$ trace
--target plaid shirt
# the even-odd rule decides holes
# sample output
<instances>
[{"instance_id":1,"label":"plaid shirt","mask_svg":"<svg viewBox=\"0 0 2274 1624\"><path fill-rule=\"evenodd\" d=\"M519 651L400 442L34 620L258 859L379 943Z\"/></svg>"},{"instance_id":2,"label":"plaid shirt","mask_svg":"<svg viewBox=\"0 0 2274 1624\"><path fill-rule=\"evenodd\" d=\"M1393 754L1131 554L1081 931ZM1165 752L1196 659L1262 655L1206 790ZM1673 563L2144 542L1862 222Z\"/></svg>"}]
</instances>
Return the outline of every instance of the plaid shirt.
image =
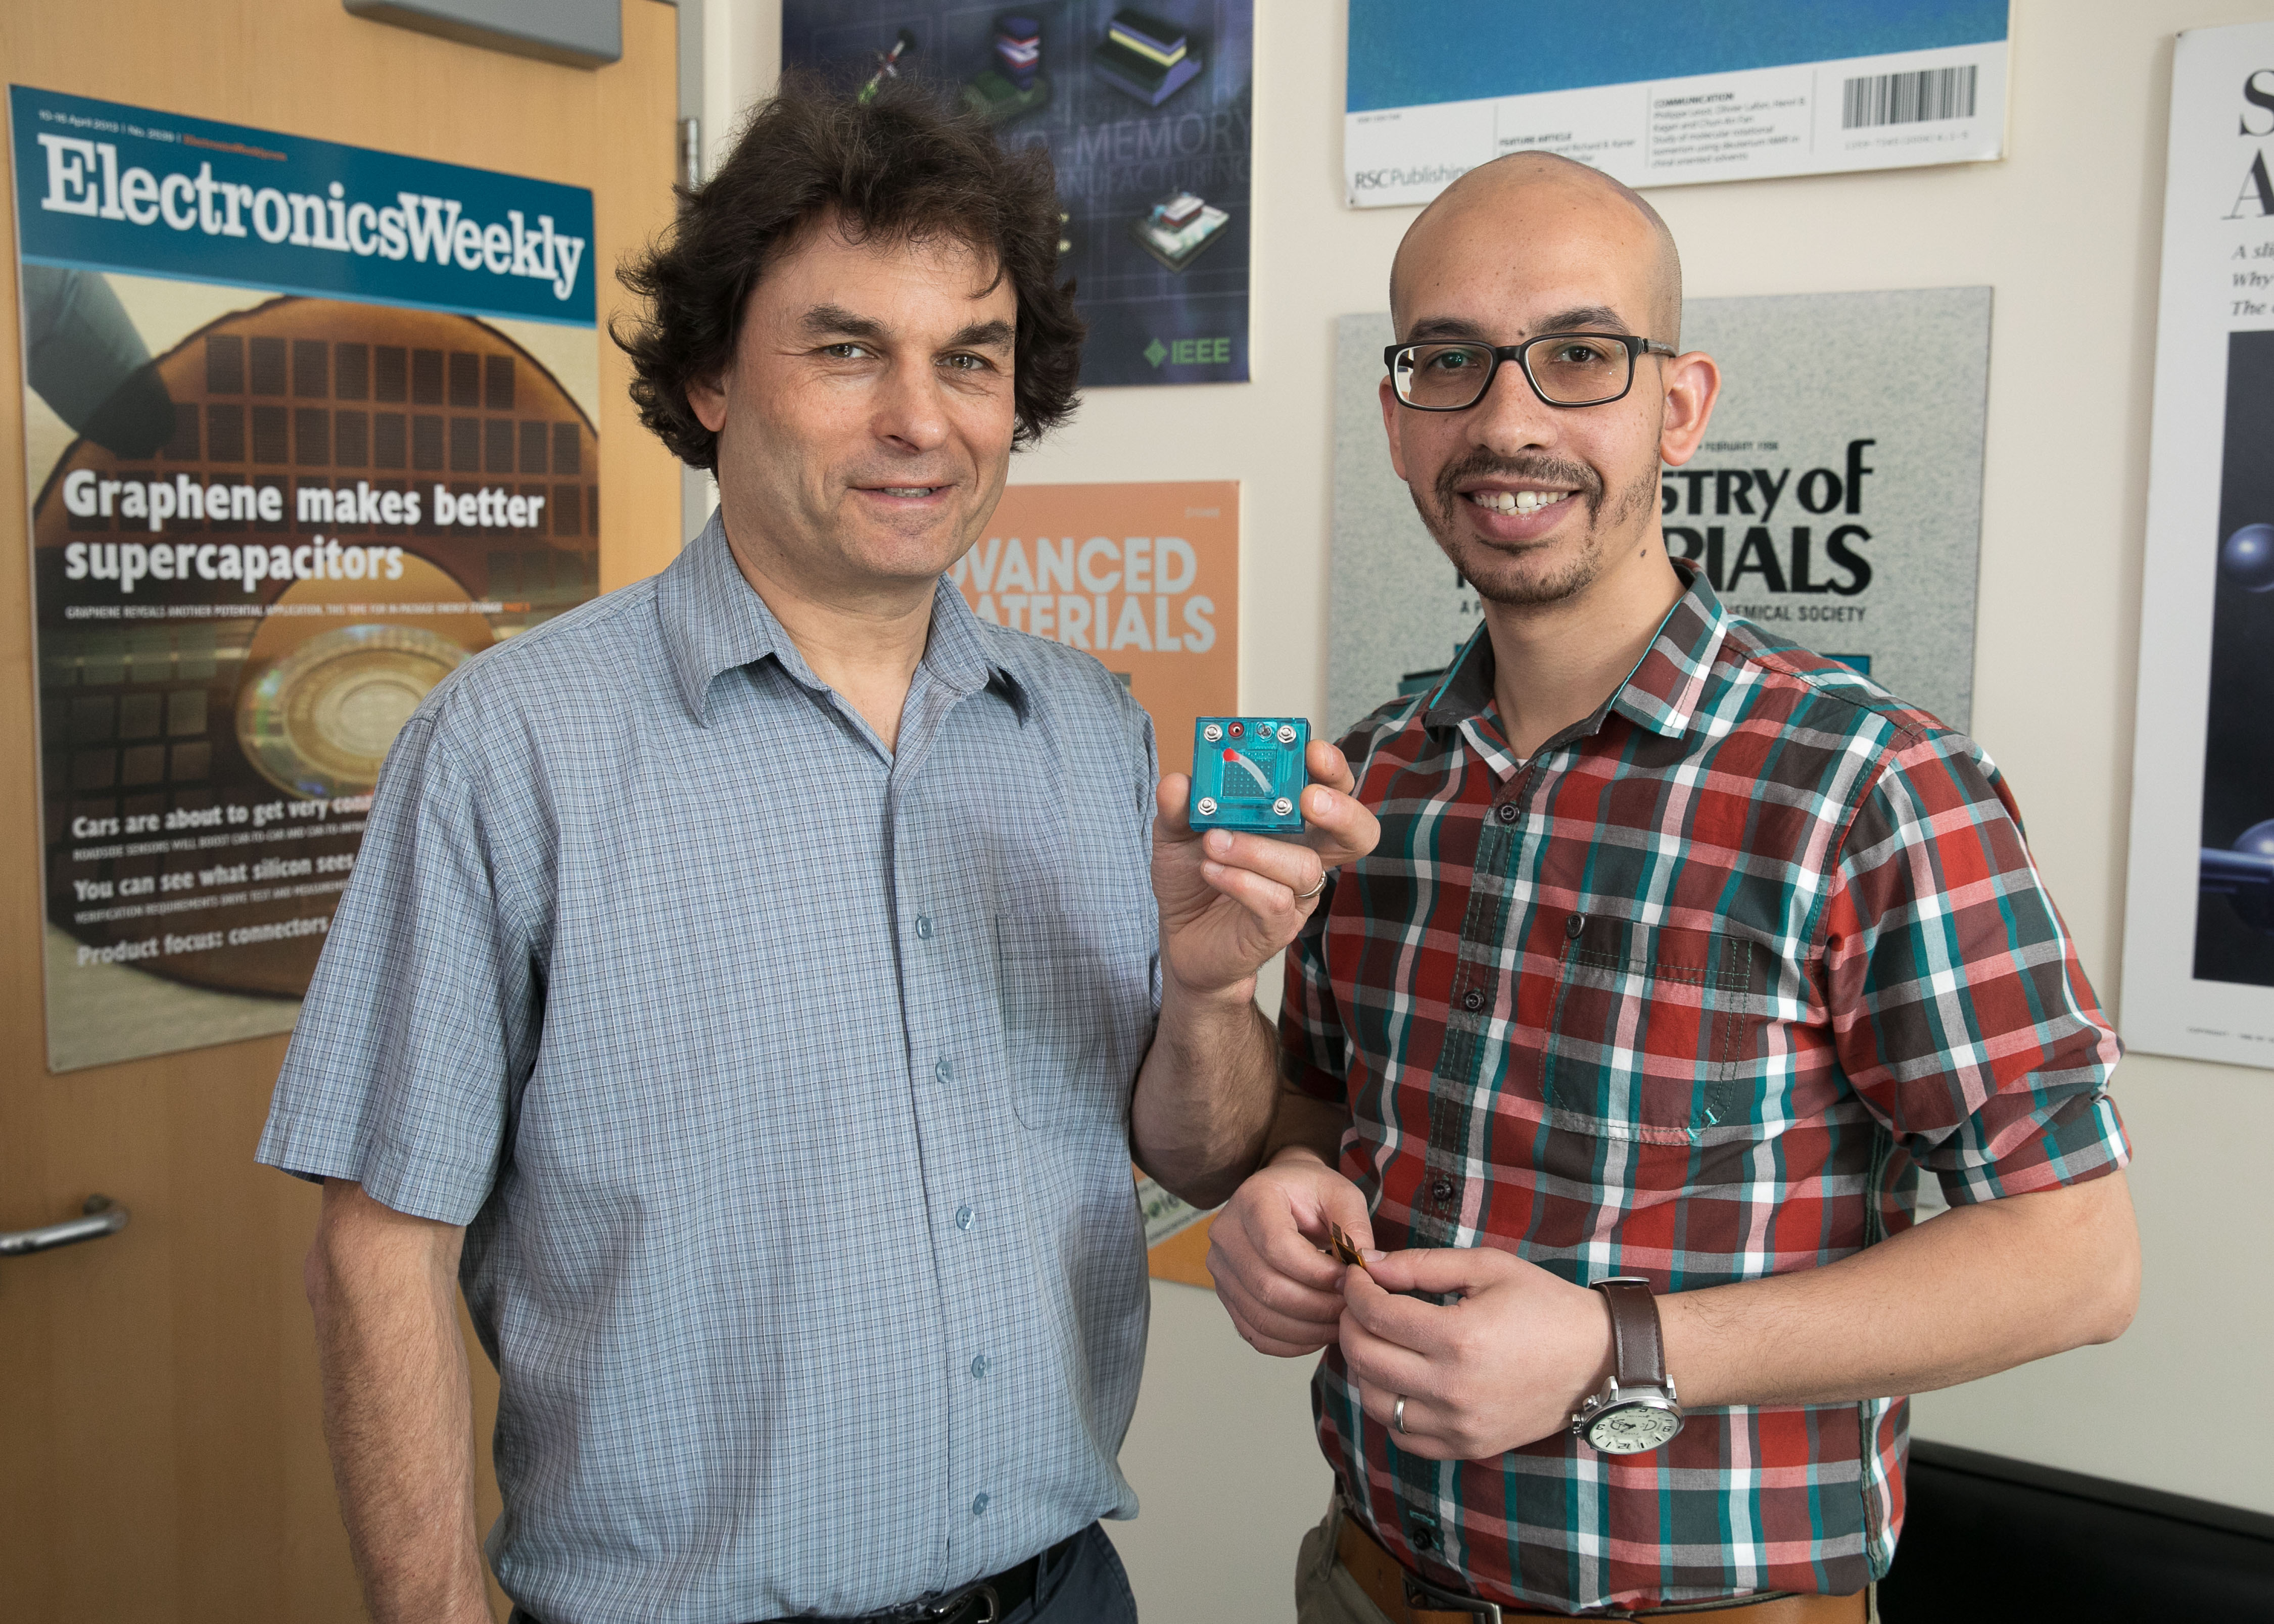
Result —
<instances>
[{"instance_id":1,"label":"plaid shirt","mask_svg":"<svg viewBox=\"0 0 2274 1624\"><path fill-rule=\"evenodd\" d=\"M1382 708L1342 742L1383 833L1377 851L1343 875L1289 957L1281 1041L1294 1085L1352 1110L1340 1161L1373 1207L1377 1245L1499 1246L1578 1283L1627 1273L1671 1293L1822 1267L1911 1224L1923 1168L1954 1205L2073 1184L2122 1166L2130 1153L2105 1086L2120 1049L2032 864L2008 790L1977 745L1854 673L1727 613L1703 579L1690 581L1628 681L1597 712L1519 760L1493 713L1494 650L1480 629L1436 692ZM1563 1432L1493 1459L1436 1463L1396 1449L1330 1348L1313 1385L1321 1444L1384 1545L1419 1572L1494 1599L1567 1611L1656 1606L1769 1591L1853 1593L1886 1572L1901 1521L1905 1401L1696 1410L1668 1447L1633 1458L1601 1456Z\"/></svg>"}]
</instances>

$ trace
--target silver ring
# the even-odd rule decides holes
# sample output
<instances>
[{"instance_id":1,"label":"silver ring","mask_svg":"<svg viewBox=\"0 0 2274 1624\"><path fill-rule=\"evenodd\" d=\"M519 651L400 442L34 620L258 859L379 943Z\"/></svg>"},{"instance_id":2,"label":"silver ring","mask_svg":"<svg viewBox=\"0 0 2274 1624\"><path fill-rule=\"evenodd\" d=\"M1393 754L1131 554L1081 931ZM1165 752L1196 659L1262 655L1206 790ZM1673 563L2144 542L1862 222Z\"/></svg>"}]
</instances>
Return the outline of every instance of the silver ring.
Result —
<instances>
[{"instance_id":1,"label":"silver ring","mask_svg":"<svg viewBox=\"0 0 2274 1624\"><path fill-rule=\"evenodd\" d=\"M1392 1427L1401 1434L1405 1433L1404 1413L1406 1400L1402 1395L1397 1399L1393 1410L1392 1417Z\"/></svg>"},{"instance_id":2,"label":"silver ring","mask_svg":"<svg viewBox=\"0 0 2274 1624\"><path fill-rule=\"evenodd\" d=\"M1296 899L1300 900L1311 899L1320 895L1326 882L1327 876L1323 865L1321 873L1318 881L1312 889L1305 892L1297 894Z\"/></svg>"}]
</instances>

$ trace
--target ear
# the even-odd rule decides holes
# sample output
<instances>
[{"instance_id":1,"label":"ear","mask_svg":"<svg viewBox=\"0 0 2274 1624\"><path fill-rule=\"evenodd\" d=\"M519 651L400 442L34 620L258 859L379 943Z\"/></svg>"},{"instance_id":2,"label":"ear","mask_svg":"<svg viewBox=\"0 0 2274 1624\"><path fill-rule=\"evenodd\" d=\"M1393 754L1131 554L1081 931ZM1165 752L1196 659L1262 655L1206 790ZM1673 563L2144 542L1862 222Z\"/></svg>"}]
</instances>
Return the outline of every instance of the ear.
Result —
<instances>
[{"instance_id":1,"label":"ear","mask_svg":"<svg viewBox=\"0 0 2274 1624\"><path fill-rule=\"evenodd\" d=\"M704 427L715 435L722 430L727 417L728 396L722 374L689 383L685 391L689 406Z\"/></svg>"},{"instance_id":2,"label":"ear","mask_svg":"<svg viewBox=\"0 0 2274 1624\"><path fill-rule=\"evenodd\" d=\"M1694 456L1706 433L1712 410L1718 398L1721 380L1718 366L1706 352L1693 351L1665 362L1664 408L1659 452L1664 464L1679 466Z\"/></svg>"},{"instance_id":3,"label":"ear","mask_svg":"<svg viewBox=\"0 0 2274 1624\"><path fill-rule=\"evenodd\" d=\"M1397 397L1392 382L1386 375L1379 383L1379 396L1387 440L1393 469L1402 481L1407 477L1402 446L1401 430L1405 412Z\"/></svg>"}]
</instances>

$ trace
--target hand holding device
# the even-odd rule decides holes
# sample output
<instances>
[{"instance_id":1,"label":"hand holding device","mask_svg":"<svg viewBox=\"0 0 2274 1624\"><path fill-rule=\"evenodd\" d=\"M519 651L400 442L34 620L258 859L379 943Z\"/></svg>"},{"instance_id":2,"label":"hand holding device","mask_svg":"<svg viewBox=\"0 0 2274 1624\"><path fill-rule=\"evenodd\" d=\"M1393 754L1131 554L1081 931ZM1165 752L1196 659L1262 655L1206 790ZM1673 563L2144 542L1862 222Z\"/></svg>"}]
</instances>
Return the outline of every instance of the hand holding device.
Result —
<instances>
[{"instance_id":1,"label":"hand holding device","mask_svg":"<svg viewBox=\"0 0 2274 1624\"><path fill-rule=\"evenodd\" d=\"M1309 739L1308 724L1296 719L1201 718L1195 727L1200 751L1209 750L1208 728L1218 729L1215 758L1197 757L1213 793L1196 793L1196 780L1169 773L1158 786L1152 877L1160 906L1164 975L1179 995L1247 1000L1258 970L1291 941L1318 905L1329 869L1369 853L1379 838L1379 823L1357 800L1351 767L1336 747ZM1223 760L1229 747L1246 764ZM1269 726L1268 745L1254 730ZM1225 793L1225 773L1239 794Z\"/></svg>"},{"instance_id":2,"label":"hand holding device","mask_svg":"<svg viewBox=\"0 0 2274 1624\"><path fill-rule=\"evenodd\" d=\"M1340 1347L1367 1415L1397 1431L1399 1448L1432 1459L1484 1459L1570 1429L1585 1396L1607 1390L1615 1370L1605 1297L1496 1247L1401 1250L1375 1259L1366 1271L1345 1270ZM1400 1292L1453 1297L1442 1305Z\"/></svg>"},{"instance_id":3,"label":"hand holding device","mask_svg":"<svg viewBox=\"0 0 2274 1624\"><path fill-rule=\"evenodd\" d=\"M1208 1266L1220 1299L1243 1338L1261 1352L1284 1357L1312 1354L1335 1342L1346 1308L1340 1285L1346 1274L1365 1270L1372 1231L1364 1196L1352 1181L1307 1150L1290 1147L1246 1179L1211 1226Z\"/></svg>"}]
</instances>

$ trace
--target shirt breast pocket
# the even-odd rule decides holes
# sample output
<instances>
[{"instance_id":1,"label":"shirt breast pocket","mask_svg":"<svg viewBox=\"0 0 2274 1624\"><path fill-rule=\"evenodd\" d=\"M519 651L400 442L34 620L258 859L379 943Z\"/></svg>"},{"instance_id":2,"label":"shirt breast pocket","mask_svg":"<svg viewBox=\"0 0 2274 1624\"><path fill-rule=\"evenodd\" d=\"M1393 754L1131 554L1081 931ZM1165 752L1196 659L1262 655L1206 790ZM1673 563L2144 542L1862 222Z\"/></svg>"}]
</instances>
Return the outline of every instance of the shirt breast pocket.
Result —
<instances>
[{"instance_id":1,"label":"shirt breast pocket","mask_svg":"<svg viewBox=\"0 0 2274 1624\"><path fill-rule=\"evenodd\" d=\"M1771 1015L1766 949L1743 937L1590 914L1566 940L1542 1074L1542 1094L1556 1125L1605 1137L1648 1143L1702 1145L1753 1137L1770 1103L1768 1034Z\"/></svg>"},{"instance_id":2,"label":"shirt breast pocket","mask_svg":"<svg viewBox=\"0 0 2274 1624\"><path fill-rule=\"evenodd\" d=\"M1024 1127L1039 1133L1110 1125L1118 1132L1126 1116L1134 1077L1153 1037L1156 1014L1152 986L1158 930L1150 907L1081 909L1040 919L998 915L996 921L998 984L1006 1074L1014 1111Z\"/></svg>"}]
</instances>

